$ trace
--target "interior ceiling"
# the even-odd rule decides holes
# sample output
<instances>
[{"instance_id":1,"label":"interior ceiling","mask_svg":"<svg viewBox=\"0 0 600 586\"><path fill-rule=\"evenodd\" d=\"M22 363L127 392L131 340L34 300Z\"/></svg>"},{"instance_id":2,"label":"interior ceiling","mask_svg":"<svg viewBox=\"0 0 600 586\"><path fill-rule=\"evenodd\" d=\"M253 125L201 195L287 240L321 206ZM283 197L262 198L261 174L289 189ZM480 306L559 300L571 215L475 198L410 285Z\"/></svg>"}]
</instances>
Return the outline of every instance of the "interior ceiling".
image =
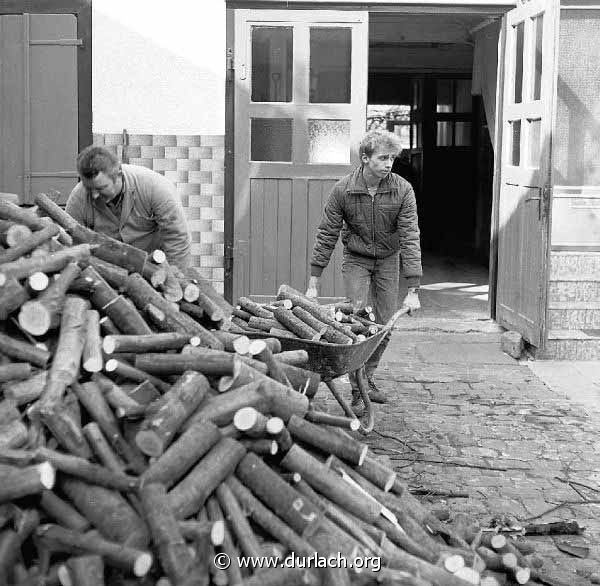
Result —
<instances>
[{"instance_id":1,"label":"interior ceiling","mask_svg":"<svg viewBox=\"0 0 600 586\"><path fill-rule=\"evenodd\" d=\"M492 17L488 15L462 14L401 14L389 13L369 13L369 46L374 47L387 47L402 46L408 44L415 45L448 44L462 44L473 45L473 38L472 31L501 17Z\"/></svg>"}]
</instances>

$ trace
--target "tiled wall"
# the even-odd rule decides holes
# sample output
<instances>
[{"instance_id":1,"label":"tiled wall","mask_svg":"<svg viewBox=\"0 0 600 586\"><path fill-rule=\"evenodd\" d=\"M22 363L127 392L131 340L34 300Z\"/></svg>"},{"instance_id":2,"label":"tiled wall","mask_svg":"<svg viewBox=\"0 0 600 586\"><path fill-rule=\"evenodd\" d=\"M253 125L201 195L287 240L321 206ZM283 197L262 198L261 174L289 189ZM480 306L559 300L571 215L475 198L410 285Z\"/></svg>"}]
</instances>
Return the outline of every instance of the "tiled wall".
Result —
<instances>
[{"instance_id":1,"label":"tiled wall","mask_svg":"<svg viewBox=\"0 0 600 586\"><path fill-rule=\"evenodd\" d=\"M94 144L103 145L111 149L123 162L147 167L162 174L174 183L186 214L192 237L192 264L199 268L203 276L212 281L217 291L223 293L224 271L224 135L159 135L119 133L115 134L94 134Z\"/></svg>"}]
</instances>

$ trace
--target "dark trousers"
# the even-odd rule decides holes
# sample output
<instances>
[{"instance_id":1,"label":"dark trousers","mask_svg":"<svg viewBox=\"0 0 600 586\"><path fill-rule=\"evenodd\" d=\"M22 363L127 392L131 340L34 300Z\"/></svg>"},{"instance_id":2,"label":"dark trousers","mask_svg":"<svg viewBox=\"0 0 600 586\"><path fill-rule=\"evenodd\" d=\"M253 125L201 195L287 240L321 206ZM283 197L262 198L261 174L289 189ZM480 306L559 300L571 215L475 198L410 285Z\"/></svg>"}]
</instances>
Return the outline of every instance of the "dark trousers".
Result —
<instances>
[{"instance_id":1,"label":"dark trousers","mask_svg":"<svg viewBox=\"0 0 600 586\"><path fill-rule=\"evenodd\" d=\"M377 323L386 324L396 311L398 307L399 283L399 254L397 253L382 259L377 259L364 257L345 252L343 257L342 272L345 294L357 310L367 305L372 305L374 310ZM367 362L365 366L366 377L370 378L378 366L380 359L388 344L391 336L387 335ZM355 378L351 375L350 380L353 388L357 388Z\"/></svg>"}]
</instances>

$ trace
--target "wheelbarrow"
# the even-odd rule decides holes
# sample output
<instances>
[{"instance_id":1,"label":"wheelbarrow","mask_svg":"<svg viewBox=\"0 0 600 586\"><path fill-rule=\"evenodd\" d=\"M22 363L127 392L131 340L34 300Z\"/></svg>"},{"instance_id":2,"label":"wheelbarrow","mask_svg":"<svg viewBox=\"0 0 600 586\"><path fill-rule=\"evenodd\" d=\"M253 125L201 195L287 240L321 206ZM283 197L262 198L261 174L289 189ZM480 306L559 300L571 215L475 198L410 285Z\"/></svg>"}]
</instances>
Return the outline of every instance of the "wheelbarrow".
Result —
<instances>
[{"instance_id":1,"label":"wheelbarrow","mask_svg":"<svg viewBox=\"0 0 600 586\"><path fill-rule=\"evenodd\" d=\"M323 382L325 382L347 416L352 419L357 419L350 406L342 395L340 388L336 386L336 379L350 373L355 372L360 393L365 406L365 416L366 424L360 423L359 432L366 434L372 431L374 427L374 412L368 393L369 388L365 373L365 364L378 347L400 317L408 313L409 309L403 307L395 313L379 332L363 341L352 345L326 343L308 340L254 332L245 334L251 338L275 337L279 340L284 351L293 350L305 350L308 354L308 361L304 368L319 373Z\"/></svg>"}]
</instances>

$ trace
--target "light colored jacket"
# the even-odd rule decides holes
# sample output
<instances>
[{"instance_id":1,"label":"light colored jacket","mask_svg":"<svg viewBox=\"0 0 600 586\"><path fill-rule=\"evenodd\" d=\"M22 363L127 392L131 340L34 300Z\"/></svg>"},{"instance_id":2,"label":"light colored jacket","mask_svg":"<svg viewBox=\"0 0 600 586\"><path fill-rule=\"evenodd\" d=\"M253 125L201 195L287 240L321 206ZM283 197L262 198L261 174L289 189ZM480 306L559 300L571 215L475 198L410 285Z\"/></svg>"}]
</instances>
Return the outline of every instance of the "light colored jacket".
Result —
<instances>
[{"instance_id":1,"label":"light colored jacket","mask_svg":"<svg viewBox=\"0 0 600 586\"><path fill-rule=\"evenodd\" d=\"M150 252L158 248L164 251L169 262L183 270L191 265L191 238L181 203L176 193L175 187L168 179L157 173L144 167L123 164L122 169L125 186L120 219L113 213L100 197L94 199L81 182L76 185L67 200L66 211L74 218L87 227L141 249Z\"/></svg>"}]
</instances>

